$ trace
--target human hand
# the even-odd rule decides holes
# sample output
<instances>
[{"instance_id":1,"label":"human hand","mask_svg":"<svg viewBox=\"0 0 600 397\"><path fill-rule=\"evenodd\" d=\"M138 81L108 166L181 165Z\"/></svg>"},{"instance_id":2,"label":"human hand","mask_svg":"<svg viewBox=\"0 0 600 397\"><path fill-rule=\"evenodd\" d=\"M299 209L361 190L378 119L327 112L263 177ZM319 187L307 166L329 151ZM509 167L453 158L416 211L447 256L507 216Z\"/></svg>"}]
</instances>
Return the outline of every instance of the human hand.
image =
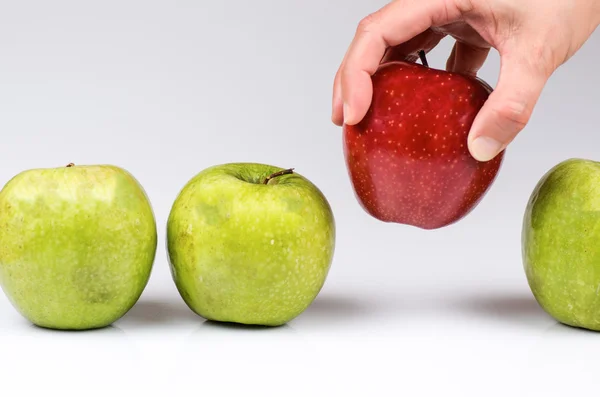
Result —
<instances>
[{"instance_id":1,"label":"human hand","mask_svg":"<svg viewBox=\"0 0 600 397\"><path fill-rule=\"evenodd\" d=\"M501 56L500 74L497 86L475 119L468 137L468 146L473 157L480 161L489 161L503 150L528 123L541 92L552 73L578 51L600 23L600 0L549 1L545 0L395 0L362 20L336 75L333 90L333 108L332 121L338 125L352 125L361 121L370 106L372 95L371 76L382 62L400 59L415 60L419 50L431 51L446 35L457 40L446 64L447 70L475 75L484 63L491 48L495 48Z\"/></svg>"}]
</instances>

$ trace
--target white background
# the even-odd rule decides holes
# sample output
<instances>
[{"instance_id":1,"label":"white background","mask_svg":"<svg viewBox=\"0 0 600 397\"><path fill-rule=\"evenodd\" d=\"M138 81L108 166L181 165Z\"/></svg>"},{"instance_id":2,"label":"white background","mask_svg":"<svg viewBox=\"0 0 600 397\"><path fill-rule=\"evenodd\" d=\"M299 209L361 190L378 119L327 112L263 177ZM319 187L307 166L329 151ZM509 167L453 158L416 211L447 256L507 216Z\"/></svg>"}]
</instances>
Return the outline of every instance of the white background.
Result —
<instances>
[{"instance_id":1,"label":"white background","mask_svg":"<svg viewBox=\"0 0 600 397\"><path fill-rule=\"evenodd\" d=\"M461 222L444 230L430 231L378 222L365 214L354 199L343 161L340 129L329 123L332 78L360 19L384 4L383 0L196 1L0 1L0 183L26 169L77 164L111 163L130 170L146 188L155 209L161 239L151 280L138 304L112 328L80 333L37 330L18 315L3 294L0 298L0 396L18 396L27 391L63 396L142 395L155 392L210 396L231 393L250 395L358 395L556 396L596 393L600 382L600 335L559 325L543 312L532 297L523 272L520 252L521 220L529 194L540 177L555 164L570 157L599 158L600 136L597 131L599 35L593 36L583 49L554 75L543 94L530 125L511 146L495 185L477 209ZM285 327L265 330L214 325L193 314L182 302L171 280L164 250L164 225L173 200L186 182L205 167L230 161L253 161L294 168L318 185L331 202L337 221L337 249L327 283L312 307ZM432 67L442 67L453 43L445 41L428 57ZM500 61L494 52L480 76L495 86Z\"/></svg>"}]
</instances>

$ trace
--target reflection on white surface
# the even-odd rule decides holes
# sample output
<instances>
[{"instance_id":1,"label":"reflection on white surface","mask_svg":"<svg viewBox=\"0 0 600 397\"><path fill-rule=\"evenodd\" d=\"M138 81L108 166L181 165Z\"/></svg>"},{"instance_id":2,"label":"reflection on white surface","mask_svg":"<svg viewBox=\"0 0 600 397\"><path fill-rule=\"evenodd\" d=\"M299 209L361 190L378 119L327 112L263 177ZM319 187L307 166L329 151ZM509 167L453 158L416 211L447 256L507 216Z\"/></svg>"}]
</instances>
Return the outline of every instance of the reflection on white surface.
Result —
<instances>
[{"instance_id":1,"label":"reflection on white surface","mask_svg":"<svg viewBox=\"0 0 600 397\"><path fill-rule=\"evenodd\" d=\"M437 294L397 293L380 289L376 291L361 290L362 299L326 290L306 312L289 324L275 328L216 323L195 316L177 296L150 296L141 300L134 310L112 327L88 332L69 332L40 329L23 321L5 306L1 306L3 315L15 320L11 327L0 330L1 361L0 374L11 374L2 383L25 391L60 390L66 395L75 395L82 389L91 390L92 396L119 390L130 393L217 391L252 395L287 390L293 395L315 392L332 393L350 392L383 395L393 390L452 395L475 395L484 389L489 396L524 396L542 390L549 395L585 390L594 385L600 342L596 333L563 326L550 319L525 291L502 290L470 293L449 290Z\"/></svg>"},{"instance_id":2,"label":"reflection on white surface","mask_svg":"<svg viewBox=\"0 0 600 397\"><path fill-rule=\"evenodd\" d=\"M140 353L133 339L128 336L126 332L116 326L84 332L72 331L59 331L40 328L23 322L13 329L14 332L8 335L0 334L3 355L0 361L0 369L5 387L12 385L21 393L34 392L38 393L45 390L71 392L88 384L97 392L111 388L111 383L124 384L132 379L130 375L134 375L140 359Z\"/></svg>"}]
</instances>

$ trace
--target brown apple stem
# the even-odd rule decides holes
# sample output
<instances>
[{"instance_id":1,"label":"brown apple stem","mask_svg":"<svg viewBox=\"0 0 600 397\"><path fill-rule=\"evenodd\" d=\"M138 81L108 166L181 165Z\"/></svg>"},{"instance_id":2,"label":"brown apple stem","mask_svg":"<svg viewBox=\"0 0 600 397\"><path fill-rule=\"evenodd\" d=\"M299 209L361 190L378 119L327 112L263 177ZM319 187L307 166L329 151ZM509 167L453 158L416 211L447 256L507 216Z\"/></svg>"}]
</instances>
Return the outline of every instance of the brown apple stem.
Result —
<instances>
[{"instance_id":1,"label":"brown apple stem","mask_svg":"<svg viewBox=\"0 0 600 397\"><path fill-rule=\"evenodd\" d=\"M424 50L420 50L418 54L421 61L423 65L423 66L427 67L429 66L427 61L426 54Z\"/></svg>"},{"instance_id":2,"label":"brown apple stem","mask_svg":"<svg viewBox=\"0 0 600 397\"><path fill-rule=\"evenodd\" d=\"M75 164L74 163L70 163L65 167L73 167Z\"/></svg>"},{"instance_id":3,"label":"brown apple stem","mask_svg":"<svg viewBox=\"0 0 600 397\"><path fill-rule=\"evenodd\" d=\"M280 176L289 174L293 174L294 169L293 168L289 168L291 169L288 169L276 172L272 174L265 178L263 184L268 184L271 179L272 181L272 179Z\"/></svg>"}]
</instances>

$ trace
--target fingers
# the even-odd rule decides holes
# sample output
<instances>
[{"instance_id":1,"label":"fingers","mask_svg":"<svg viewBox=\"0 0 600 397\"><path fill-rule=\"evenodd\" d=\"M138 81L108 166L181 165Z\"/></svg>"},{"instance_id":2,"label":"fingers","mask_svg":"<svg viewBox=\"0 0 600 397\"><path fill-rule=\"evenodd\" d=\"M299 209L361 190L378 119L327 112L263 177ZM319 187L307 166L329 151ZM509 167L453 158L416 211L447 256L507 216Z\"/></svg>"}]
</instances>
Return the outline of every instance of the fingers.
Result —
<instances>
[{"instance_id":1,"label":"fingers","mask_svg":"<svg viewBox=\"0 0 600 397\"><path fill-rule=\"evenodd\" d=\"M364 117L370 105L372 96L372 87L371 76L377 69L388 47L395 46L404 43L433 26L445 24L458 19L461 15L457 8L448 6L449 2L445 0L395 0L377 12L364 19L360 24L339 72L339 80L341 99L341 105L335 103L333 119L338 121L342 119L345 124L356 124ZM338 114L340 108L342 113Z\"/></svg>"},{"instance_id":2,"label":"fingers","mask_svg":"<svg viewBox=\"0 0 600 397\"><path fill-rule=\"evenodd\" d=\"M389 47L386 52L382 60L382 63L386 62L402 60L415 61L419 59L418 52L423 49L427 53L433 49L446 35L442 33L435 32L429 29L406 42L394 47Z\"/></svg>"},{"instance_id":3,"label":"fingers","mask_svg":"<svg viewBox=\"0 0 600 397\"><path fill-rule=\"evenodd\" d=\"M410 40L397 46L387 48L386 52L381 61L381 63L385 62L402 60L415 62L419 58L418 51L423 50L427 53L433 49L445 36L445 34L433 31L428 29ZM334 81L332 104L332 122L340 127L343 123L343 116L341 82L341 72L345 66L346 55L342 63L335 76Z\"/></svg>"},{"instance_id":4,"label":"fingers","mask_svg":"<svg viewBox=\"0 0 600 397\"><path fill-rule=\"evenodd\" d=\"M447 71L451 71L455 68L454 67L456 56L456 44L455 44L452 49L451 53L447 61L446 67Z\"/></svg>"},{"instance_id":5,"label":"fingers","mask_svg":"<svg viewBox=\"0 0 600 397\"><path fill-rule=\"evenodd\" d=\"M516 58L509 58L505 56L502 60L500 76L497 86L475 119L471 129L468 142L470 151L473 157L480 161L488 161L492 159L505 148L528 123L545 84L549 76L545 73L541 67L533 63L537 60L530 60L523 55Z\"/></svg>"},{"instance_id":6,"label":"fingers","mask_svg":"<svg viewBox=\"0 0 600 397\"><path fill-rule=\"evenodd\" d=\"M342 126L343 122L342 98L341 85L341 71L345 64L346 55L345 55L340 67L336 73L334 80L333 90L332 105L332 113L331 120L335 125Z\"/></svg>"},{"instance_id":7,"label":"fingers","mask_svg":"<svg viewBox=\"0 0 600 397\"><path fill-rule=\"evenodd\" d=\"M480 70L488 56L490 49L472 46L459 41L457 41L454 46L451 54L447 62L446 69L451 72L460 73L475 76L479 70Z\"/></svg>"}]
</instances>

